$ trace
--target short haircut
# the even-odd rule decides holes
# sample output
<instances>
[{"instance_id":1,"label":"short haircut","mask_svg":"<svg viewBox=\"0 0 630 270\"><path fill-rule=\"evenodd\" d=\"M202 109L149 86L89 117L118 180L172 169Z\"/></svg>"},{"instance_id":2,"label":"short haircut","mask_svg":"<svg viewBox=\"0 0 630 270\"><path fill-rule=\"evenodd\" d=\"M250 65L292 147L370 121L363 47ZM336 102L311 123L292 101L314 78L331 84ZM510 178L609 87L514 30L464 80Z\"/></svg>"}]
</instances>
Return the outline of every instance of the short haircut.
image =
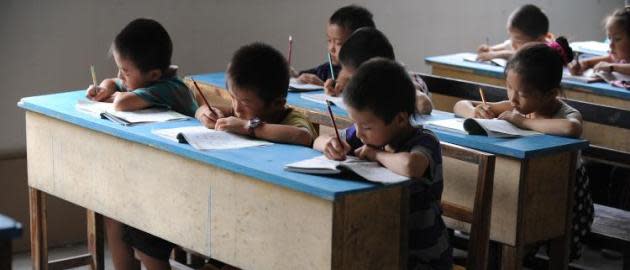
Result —
<instances>
[{"instance_id":1,"label":"short haircut","mask_svg":"<svg viewBox=\"0 0 630 270\"><path fill-rule=\"evenodd\" d=\"M342 65L356 69L363 63L372 58L379 57L395 60L395 57L393 47L385 35L380 31L375 28L369 27L364 27L356 30L346 41L340 50L339 55L339 60Z\"/></svg>"},{"instance_id":2,"label":"short haircut","mask_svg":"<svg viewBox=\"0 0 630 270\"><path fill-rule=\"evenodd\" d=\"M354 109L361 111L368 110L388 124L401 112L405 112L411 114L415 113L415 89L410 77L404 67L392 60L383 58L374 58L361 65L346 88L343 92L343 97L346 104Z\"/></svg>"},{"instance_id":3,"label":"short haircut","mask_svg":"<svg viewBox=\"0 0 630 270\"><path fill-rule=\"evenodd\" d=\"M133 62L141 72L147 72L154 69L158 69L164 72L168 69L171 63L172 51L172 42L169 35L163 26L158 22L151 19L140 18L134 20L127 24L115 38L113 44L113 48L120 56Z\"/></svg>"},{"instance_id":4,"label":"short haircut","mask_svg":"<svg viewBox=\"0 0 630 270\"><path fill-rule=\"evenodd\" d=\"M234 53L227 71L229 77L234 85L249 91L254 91L258 97L267 103L269 103L279 98L286 98L289 81L289 70L287 62L283 55L277 50L266 44L258 42L243 46Z\"/></svg>"},{"instance_id":5,"label":"short haircut","mask_svg":"<svg viewBox=\"0 0 630 270\"><path fill-rule=\"evenodd\" d=\"M329 24L335 24L341 26L346 29L350 30L352 32L362 27L375 27L375 24L373 20L373 16L371 12L365 8L357 5L349 5L338 9L332 15L329 20Z\"/></svg>"},{"instance_id":6,"label":"short haircut","mask_svg":"<svg viewBox=\"0 0 630 270\"><path fill-rule=\"evenodd\" d=\"M626 35L630 37L630 8L626 7L627 8L619 9L615 10L613 13L606 17L605 23L608 25L617 25L623 29L626 34Z\"/></svg>"},{"instance_id":7,"label":"short haircut","mask_svg":"<svg viewBox=\"0 0 630 270\"><path fill-rule=\"evenodd\" d=\"M533 39L540 37L540 36L545 35L549 32L549 21L547 17L542 10L538 7L534 5L530 4L526 4L515 10L510 16L508 20L508 26L512 28L517 29L522 32L526 35Z\"/></svg>"},{"instance_id":8,"label":"short haircut","mask_svg":"<svg viewBox=\"0 0 630 270\"><path fill-rule=\"evenodd\" d=\"M543 43L528 43L518 50L516 54L508 61L505 70L506 76L509 71L515 72L520 76L522 83L531 87L544 94L550 93L554 89L559 88L563 73L564 61L557 51Z\"/></svg>"}]
</instances>

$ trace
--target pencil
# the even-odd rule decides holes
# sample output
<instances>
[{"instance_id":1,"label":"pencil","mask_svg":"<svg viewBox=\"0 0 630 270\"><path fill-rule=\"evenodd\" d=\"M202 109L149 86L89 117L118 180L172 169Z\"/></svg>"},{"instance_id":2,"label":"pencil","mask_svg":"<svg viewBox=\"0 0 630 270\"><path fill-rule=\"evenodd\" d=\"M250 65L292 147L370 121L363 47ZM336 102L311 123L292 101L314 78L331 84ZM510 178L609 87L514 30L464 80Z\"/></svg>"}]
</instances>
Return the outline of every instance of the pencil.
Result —
<instances>
[{"instance_id":1,"label":"pencil","mask_svg":"<svg viewBox=\"0 0 630 270\"><path fill-rule=\"evenodd\" d=\"M92 78L93 82L93 85L96 86L97 86L97 81L95 73L94 65L91 65L90 68Z\"/></svg>"},{"instance_id":2,"label":"pencil","mask_svg":"<svg viewBox=\"0 0 630 270\"><path fill-rule=\"evenodd\" d=\"M210 109L211 109L209 104L207 100L200 89L196 81L191 77L191 81L192 80L195 87L199 94L202 98L204 102L205 105Z\"/></svg>"},{"instance_id":3,"label":"pencil","mask_svg":"<svg viewBox=\"0 0 630 270\"><path fill-rule=\"evenodd\" d=\"M326 100L327 107L329 112L329 115L331 119L333 126L333 127L335 131L336 137L340 145L343 145L341 141L339 133L337 127L334 117L331 107L331 104L332 102L328 100Z\"/></svg>"},{"instance_id":4,"label":"pencil","mask_svg":"<svg viewBox=\"0 0 630 270\"><path fill-rule=\"evenodd\" d=\"M479 88L479 91L480 95L483 105L487 105L486 102L485 96L483 91L482 88Z\"/></svg>"},{"instance_id":5,"label":"pencil","mask_svg":"<svg viewBox=\"0 0 630 270\"><path fill-rule=\"evenodd\" d=\"M293 40L291 34L289 37L288 58L287 59L288 64L289 68L291 65L292 52L292 48Z\"/></svg>"},{"instance_id":6,"label":"pencil","mask_svg":"<svg viewBox=\"0 0 630 270\"><path fill-rule=\"evenodd\" d=\"M328 55L329 66L331 74L331 77L334 83L335 79L335 78L333 66L332 62L331 55L329 52L328 54L327 57Z\"/></svg>"},{"instance_id":7,"label":"pencil","mask_svg":"<svg viewBox=\"0 0 630 270\"><path fill-rule=\"evenodd\" d=\"M576 64L578 68L581 68L581 66L579 58L579 52L575 52L575 56Z\"/></svg>"}]
</instances>

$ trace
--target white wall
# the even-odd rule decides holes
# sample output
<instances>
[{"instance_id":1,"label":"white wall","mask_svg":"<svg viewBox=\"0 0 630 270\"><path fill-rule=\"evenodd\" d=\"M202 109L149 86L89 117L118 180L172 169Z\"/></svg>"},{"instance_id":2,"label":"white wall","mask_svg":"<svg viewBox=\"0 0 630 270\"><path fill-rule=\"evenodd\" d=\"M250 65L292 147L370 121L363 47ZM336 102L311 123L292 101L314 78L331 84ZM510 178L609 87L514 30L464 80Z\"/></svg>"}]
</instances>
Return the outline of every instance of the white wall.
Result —
<instances>
[{"instance_id":1,"label":"white wall","mask_svg":"<svg viewBox=\"0 0 630 270\"><path fill-rule=\"evenodd\" d=\"M345 4L356 3L366 6L374 13L376 24L390 39L396 50L397 58L414 70L429 72L422 59L427 56L473 50L488 37L492 43L505 39L505 23L508 15L515 7L529 2L512 0L396 0L392 1L374 0L356 1L274 0L147 0L125 1L69 0L47 1L23 0L0 0L0 7L0 79L2 86L0 93L0 156L23 155L25 144L23 112L15 106L20 97L84 88L91 82L88 70L89 64L95 64L98 78L115 75L114 64L107 54L108 48L114 36L127 23L135 17L149 17L159 20L170 33L174 43L173 63L179 64L183 75L223 70L232 52L240 45L254 41L265 41L285 52L289 33L294 37L294 67L302 69L324 62L325 48L324 24L335 9ZM622 0L535 0L530 2L541 6L550 18L552 32L565 35L574 40L601 40L604 36L601 25L602 18L615 8L624 5Z\"/></svg>"}]
</instances>

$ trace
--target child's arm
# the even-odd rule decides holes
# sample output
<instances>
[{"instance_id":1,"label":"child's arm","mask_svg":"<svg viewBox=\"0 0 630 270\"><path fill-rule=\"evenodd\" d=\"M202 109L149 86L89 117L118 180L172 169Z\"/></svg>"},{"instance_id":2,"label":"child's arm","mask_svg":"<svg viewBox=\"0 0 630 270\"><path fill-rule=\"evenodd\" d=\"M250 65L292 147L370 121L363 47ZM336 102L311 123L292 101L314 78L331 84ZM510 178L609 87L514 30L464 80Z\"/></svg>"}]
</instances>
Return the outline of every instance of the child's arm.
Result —
<instances>
[{"instance_id":1,"label":"child's arm","mask_svg":"<svg viewBox=\"0 0 630 270\"><path fill-rule=\"evenodd\" d=\"M418 90L416 90L416 110L421 114L430 114L433 108L432 102L430 98L425 94L422 92Z\"/></svg>"},{"instance_id":2,"label":"child's arm","mask_svg":"<svg viewBox=\"0 0 630 270\"><path fill-rule=\"evenodd\" d=\"M298 81L303 82L301 83L312 84L322 86L324 85L324 83L317 75L309 73L302 73L297 77Z\"/></svg>"},{"instance_id":3,"label":"child's arm","mask_svg":"<svg viewBox=\"0 0 630 270\"><path fill-rule=\"evenodd\" d=\"M514 50L510 41L511 40L506 40L505 42L491 46L484 44L479 47L477 51L478 53L478 59L484 61L490 60L495 58L499 58L508 59L514 54Z\"/></svg>"},{"instance_id":4,"label":"child's arm","mask_svg":"<svg viewBox=\"0 0 630 270\"><path fill-rule=\"evenodd\" d=\"M590 58L586 60L579 60L579 66L575 60L568 64L568 66L569 70L572 75L580 75L585 71L588 69L595 67L598 63L605 62L609 63L614 61L612 59L609 55L605 56L601 56Z\"/></svg>"},{"instance_id":5,"label":"child's arm","mask_svg":"<svg viewBox=\"0 0 630 270\"><path fill-rule=\"evenodd\" d=\"M104 79L98 86L92 85L89 86L86 93L86 97L91 100L100 101L106 101L117 91L117 87L114 79Z\"/></svg>"},{"instance_id":6,"label":"child's arm","mask_svg":"<svg viewBox=\"0 0 630 270\"><path fill-rule=\"evenodd\" d=\"M600 71L611 72L613 71L625 74L629 74L630 76L630 64L624 63L613 63L602 61L595 65L594 70L596 71Z\"/></svg>"},{"instance_id":7,"label":"child's arm","mask_svg":"<svg viewBox=\"0 0 630 270\"><path fill-rule=\"evenodd\" d=\"M521 128L528 129L548 134L561 136L576 137L574 138L580 137L582 130L582 121L581 116L569 116L568 118L560 119L533 119L527 118L517 112L511 111L506 111L500 114L498 118L508 121Z\"/></svg>"},{"instance_id":8,"label":"child's arm","mask_svg":"<svg viewBox=\"0 0 630 270\"><path fill-rule=\"evenodd\" d=\"M351 150L351 146L343 139L341 139L341 144L339 144L339 140L334 136L327 134L321 135L314 140L313 147L314 149L324 153L327 158L335 160L345 160L347 153Z\"/></svg>"},{"instance_id":9,"label":"child's arm","mask_svg":"<svg viewBox=\"0 0 630 270\"><path fill-rule=\"evenodd\" d=\"M118 111L132 111L146 108L152 105L149 102L132 92L118 92L113 94L114 99L113 101L114 109Z\"/></svg>"},{"instance_id":10,"label":"child's arm","mask_svg":"<svg viewBox=\"0 0 630 270\"><path fill-rule=\"evenodd\" d=\"M254 129L252 134L256 138L275 142L310 146L313 141L313 137L306 129L298 127L286 125L266 123ZM230 117L217 119L215 127L218 130L226 131L243 135L250 135L248 124L249 121L232 116Z\"/></svg>"},{"instance_id":11,"label":"child's arm","mask_svg":"<svg viewBox=\"0 0 630 270\"><path fill-rule=\"evenodd\" d=\"M404 152L394 153L387 151L377 149L367 145L365 145L355 151L355 155L360 158L379 162L382 165L395 173L413 178L419 178L423 176L429 164L427 158L423 154L415 152Z\"/></svg>"},{"instance_id":12,"label":"child's arm","mask_svg":"<svg viewBox=\"0 0 630 270\"><path fill-rule=\"evenodd\" d=\"M454 106L453 110L456 115L461 117L468 118L481 118L490 119L494 118L502 113L506 111L512 110L512 106L509 101L491 102L486 102L486 105L478 101L462 100L457 102Z\"/></svg>"}]
</instances>

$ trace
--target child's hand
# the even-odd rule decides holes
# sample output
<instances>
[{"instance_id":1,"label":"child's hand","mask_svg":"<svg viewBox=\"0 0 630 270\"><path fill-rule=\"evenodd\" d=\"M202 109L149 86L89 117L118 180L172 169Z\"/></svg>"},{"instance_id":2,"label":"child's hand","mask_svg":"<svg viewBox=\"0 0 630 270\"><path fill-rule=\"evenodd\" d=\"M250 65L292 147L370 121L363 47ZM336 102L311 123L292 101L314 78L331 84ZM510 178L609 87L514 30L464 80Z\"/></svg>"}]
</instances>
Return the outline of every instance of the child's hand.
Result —
<instances>
[{"instance_id":1,"label":"child's hand","mask_svg":"<svg viewBox=\"0 0 630 270\"><path fill-rule=\"evenodd\" d=\"M334 81L331 79L327 79L325 83L324 84L324 88L325 94L332 96L339 96L341 93L342 89L339 85L338 81Z\"/></svg>"},{"instance_id":2,"label":"child's hand","mask_svg":"<svg viewBox=\"0 0 630 270\"><path fill-rule=\"evenodd\" d=\"M303 73L297 78L300 82L308 84L312 84L322 86L324 85L324 82L320 79L316 75L307 73Z\"/></svg>"},{"instance_id":3,"label":"child's hand","mask_svg":"<svg viewBox=\"0 0 630 270\"><path fill-rule=\"evenodd\" d=\"M238 118L239 117L229 116L231 117L221 118L216 121L215 128L216 130L239 134L244 135L249 135L248 122L249 121Z\"/></svg>"},{"instance_id":4,"label":"child's hand","mask_svg":"<svg viewBox=\"0 0 630 270\"><path fill-rule=\"evenodd\" d=\"M613 70L613 64L608 62L600 61L602 62L597 63L593 68L593 70L597 72L601 71L608 72L612 72Z\"/></svg>"},{"instance_id":5,"label":"child's hand","mask_svg":"<svg viewBox=\"0 0 630 270\"><path fill-rule=\"evenodd\" d=\"M108 99L112 94L116 92L117 91L113 90L97 85L90 85L87 90L86 93L86 97L91 100L98 101L102 101Z\"/></svg>"},{"instance_id":6,"label":"child's hand","mask_svg":"<svg viewBox=\"0 0 630 270\"><path fill-rule=\"evenodd\" d=\"M294 78L299 76L299 73L292 67L291 66L289 70L290 74L290 77Z\"/></svg>"},{"instance_id":7,"label":"child's hand","mask_svg":"<svg viewBox=\"0 0 630 270\"><path fill-rule=\"evenodd\" d=\"M490 105L489 105L480 104L475 107L474 108L474 114L473 118L477 118L492 119L496 117L496 116L492 110L491 109Z\"/></svg>"},{"instance_id":8,"label":"child's hand","mask_svg":"<svg viewBox=\"0 0 630 270\"><path fill-rule=\"evenodd\" d=\"M331 136L325 145L323 153L328 159L337 160L346 160L346 155L351 149L351 147L345 140L341 140L341 144L339 144L339 140L335 137Z\"/></svg>"},{"instance_id":9,"label":"child's hand","mask_svg":"<svg viewBox=\"0 0 630 270\"><path fill-rule=\"evenodd\" d=\"M354 153L358 158L372 161L376 161L376 155L379 150L373 146L365 145L355 150Z\"/></svg>"},{"instance_id":10,"label":"child's hand","mask_svg":"<svg viewBox=\"0 0 630 270\"><path fill-rule=\"evenodd\" d=\"M477 52L478 54L485 53L490 51L490 46L487 44L483 44L478 47Z\"/></svg>"},{"instance_id":11,"label":"child's hand","mask_svg":"<svg viewBox=\"0 0 630 270\"><path fill-rule=\"evenodd\" d=\"M492 59L496 58L494 53L493 53L489 51L485 52L482 52L478 53L477 58L477 60L484 61L488 61Z\"/></svg>"},{"instance_id":12,"label":"child's hand","mask_svg":"<svg viewBox=\"0 0 630 270\"><path fill-rule=\"evenodd\" d=\"M585 64L581 63L579 65L577 61L573 61L568 64L568 66L569 72L573 75L577 76L582 74L588 67Z\"/></svg>"},{"instance_id":13,"label":"child's hand","mask_svg":"<svg viewBox=\"0 0 630 270\"><path fill-rule=\"evenodd\" d=\"M216 108L203 105L196 111L195 116L204 126L211 129L215 128L216 123L218 119L224 118L224 116L222 112Z\"/></svg>"},{"instance_id":14,"label":"child's hand","mask_svg":"<svg viewBox=\"0 0 630 270\"><path fill-rule=\"evenodd\" d=\"M526 118L523 115L513 110L507 110L509 111L505 111L498 116L498 120L499 119L505 120L517 126L521 126L521 122Z\"/></svg>"}]
</instances>

